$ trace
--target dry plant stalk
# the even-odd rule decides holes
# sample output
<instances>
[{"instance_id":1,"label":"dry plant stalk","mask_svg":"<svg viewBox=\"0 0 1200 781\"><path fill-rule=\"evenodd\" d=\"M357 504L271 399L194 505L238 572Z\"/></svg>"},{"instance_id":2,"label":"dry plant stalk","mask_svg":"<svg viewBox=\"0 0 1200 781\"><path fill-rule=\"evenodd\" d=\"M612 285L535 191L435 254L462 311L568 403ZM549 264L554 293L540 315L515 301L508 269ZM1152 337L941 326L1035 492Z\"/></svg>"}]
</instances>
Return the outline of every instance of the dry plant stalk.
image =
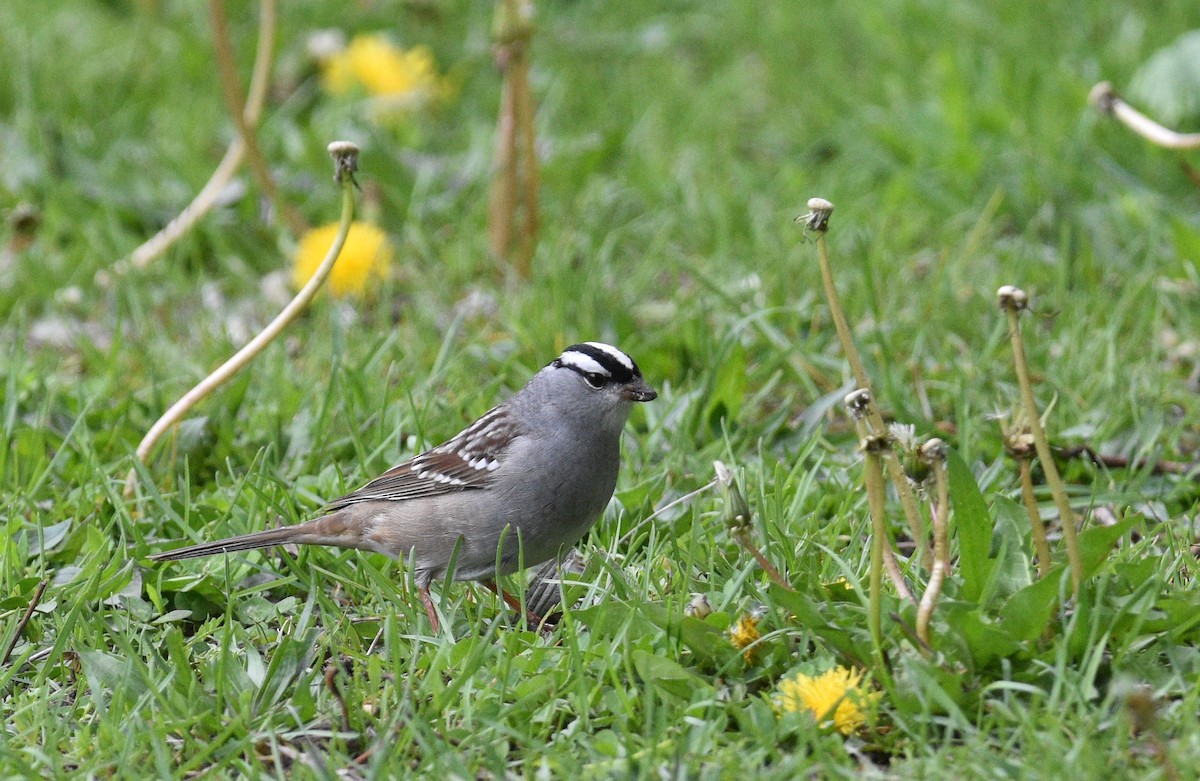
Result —
<instances>
[{"instance_id":1,"label":"dry plant stalk","mask_svg":"<svg viewBox=\"0 0 1200 781\"><path fill-rule=\"evenodd\" d=\"M154 423L137 448L136 457L143 465L157 442L168 429L180 420L200 401L229 379L267 347L306 308L330 274L346 240L354 216L354 173L357 169L358 146L350 142L340 141L331 143L328 148L335 162L335 180L342 188L342 209L339 229L330 250L306 285L265 328L233 356L202 380L175 403ZM135 467L130 469L125 479L124 496L130 498L135 490L137 472Z\"/></svg>"},{"instance_id":2,"label":"dry plant stalk","mask_svg":"<svg viewBox=\"0 0 1200 781\"><path fill-rule=\"evenodd\" d=\"M303 234L307 228L305 221L291 204L282 200L258 143L254 128L246 121L245 110L239 88L235 64L224 7L224 0L209 0L210 15L213 27L216 58L221 85L227 107L245 149L245 157L258 184L271 203L276 212L287 224L295 236Z\"/></svg>"},{"instance_id":3,"label":"dry plant stalk","mask_svg":"<svg viewBox=\"0 0 1200 781\"><path fill-rule=\"evenodd\" d=\"M1172 759L1167 744L1160 733L1158 713L1159 704L1150 686L1145 684L1132 684L1123 692L1124 706L1129 717L1131 731L1134 737L1145 741L1163 772L1163 777L1169 781L1179 781L1181 776Z\"/></svg>"},{"instance_id":4,"label":"dry plant stalk","mask_svg":"<svg viewBox=\"0 0 1200 781\"><path fill-rule=\"evenodd\" d=\"M843 403L854 420L860 443L872 435L865 419L870 402L870 392L860 388L847 395ZM905 579L896 559L891 544L890 537L885 535L883 539L882 561L884 568L897 591L900 597L913 604L917 602ZM885 497L881 495L879 500L884 507Z\"/></svg>"},{"instance_id":5,"label":"dry plant stalk","mask_svg":"<svg viewBox=\"0 0 1200 781\"><path fill-rule=\"evenodd\" d=\"M1031 459L1027 457L1018 459L1023 501L1030 523L1037 558L1039 578L1045 577L1052 567L1052 559L1044 523L1041 517L1033 487Z\"/></svg>"},{"instance_id":6,"label":"dry plant stalk","mask_svg":"<svg viewBox=\"0 0 1200 781\"><path fill-rule=\"evenodd\" d=\"M332 664L328 664L324 671L324 682L327 688L338 705L342 719L342 729L347 733L352 732L348 706L341 692L336 680L338 669L336 665Z\"/></svg>"},{"instance_id":7,"label":"dry plant stalk","mask_svg":"<svg viewBox=\"0 0 1200 781\"><path fill-rule=\"evenodd\" d=\"M1082 580L1082 563L1075 517L1051 452L1046 435L1041 423L1029 376L1028 365L1019 323L1019 314L1028 307L1028 296L1022 289L1007 285L1001 287L997 293L998 304L1006 315L1023 408L1032 434L1036 451L1060 517L1071 576L1073 595L1078 596Z\"/></svg>"},{"instance_id":8,"label":"dry plant stalk","mask_svg":"<svg viewBox=\"0 0 1200 781\"><path fill-rule=\"evenodd\" d=\"M1132 458L1128 456L1099 453L1087 444L1069 447L1056 448L1056 454L1061 458L1072 458L1085 457L1097 465L1114 469L1148 470L1154 474L1169 474L1180 475L1195 479L1200 476L1200 459L1187 462L1146 458Z\"/></svg>"},{"instance_id":9,"label":"dry plant stalk","mask_svg":"<svg viewBox=\"0 0 1200 781\"><path fill-rule=\"evenodd\" d=\"M1031 463L1036 454L1034 439L1031 428L1022 421L1026 414L1022 407L1011 426L1001 424L1002 434L1006 451L1018 463L1022 493L1022 499L1030 524L1038 565L1039 578L1047 576L1052 566L1052 559L1045 527L1034 492Z\"/></svg>"},{"instance_id":10,"label":"dry plant stalk","mask_svg":"<svg viewBox=\"0 0 1200 781\"><path fill-rule=\"evenodd\" d=\"M933 613L941 593L942 586L950 567L948 526L949 504L949 484L946 462L948 448L941 439L934 438L922 445L921 454L933 470L937 494L936 504L931 514L934 545L933 552L934 557L929 580L918 607L916 629L918 637L927 649L931 647L929 628Z\"/></svg>"},{"instance_id":11,"label":"dry plant stalk","mask_svg":"<svg viewBox=\"0 0 1200 781\"><path fill-rule=\"evenodd\" d=\"M495 162L496 167L489 199L488 231L490 248L497 259L513 259L520 278L529 278L531 260L536 248L539 226L538 206L540 182L535 144L534 105L529 82L529 49L534 29L532 0L498 0L495 21L495 61L503 76L502 96L498 123ZM519 211L522 217L519 241L514 259L513 232Z\"/></svg>"},{"instance_id":12,"label":"dry plant stalk","mask_svg":"<svg viewBox=\"0 0 1200 781\"><path fill-rule=\"evenodd\" d=\"M882 453L890 450L890 444L885 438L869 437L862 441L861 447L865 457L864 479L868 495L868 501L872 525L872 535L870 553L869 590L869 613L868 618L870 631L877 655L883 657L882 608L882 582L884 551L887 537L884 508L884 496L885 488L881 462Z\"/></svg>"},{"instance_id":13,"label":"dry plant stalk","mask_svg":"<svg viewBox=\"0 0 1200 781\"><path fill-rule=\"evenodd\" d=\"M10 658L33 614L38 606L49 583L45 578L38 584L22 617L17 624L11 640L0 659L0 667L7 665Z\"/></svg>"},{"instance_id":14,"label":"dry plant stalk","mask_svg":"<svg viewBox=\"0 0 1200 781\"><path fill-rule=\"evenodd\" d=\"M1185 134L1166 128L1133 108L1117 93L1109 82L1100 82L1091 90L1088 100L1101 114L1115 117L1134 133L1161 147L1174 150L1187 150L1200 149L1200 133Z\"/></svg>"},{"instance_id":15,"label":"dry plant stalk","mask_svg":"<svg viewBox=\"0 0 1200 781\"><path fill-rule=\"evenodd\" d=\"M805 232L815 232L819 263L825 294L839 340L858 387L868 392L865 416L875 435L882 435L888 429L873 399L872 387L856 347L838 295L828 254L826 235L829 219L834 207L832 203L822 198L812 198L806 203L811 212L796 219L804 224ZM882 455L887 464L889 476L900 499L920 560L927 564L930 559L923 516L898 456L890 448Z\"/></svg>"},{"instance_id":16,"label":"dry plant stalk","mask_svg":"<svg viewBox=\"0 0 1200 781\"><path fill-rule=\"evenodd\" d=\"M230 144L210 178L189 204L159 232L132 251L128 258L114 265L113 272L120 274L132 269L144 268L163 253L207 214L215 204L219 195L242 163L247 148L240 131ZM276 28L276 0L260 0L259 36L254 65L242 116L244 125L252 134L257 125L262 113L274 55L274 43Z\"/></svg>"}]
</instances>

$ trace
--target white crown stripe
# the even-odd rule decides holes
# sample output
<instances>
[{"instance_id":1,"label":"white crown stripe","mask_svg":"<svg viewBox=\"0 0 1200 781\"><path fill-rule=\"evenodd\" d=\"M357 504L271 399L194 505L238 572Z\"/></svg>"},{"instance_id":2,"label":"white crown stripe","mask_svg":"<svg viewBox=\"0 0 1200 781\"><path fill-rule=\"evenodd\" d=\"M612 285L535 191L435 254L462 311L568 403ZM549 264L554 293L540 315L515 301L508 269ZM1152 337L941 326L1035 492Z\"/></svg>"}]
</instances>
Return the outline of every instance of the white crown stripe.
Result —
<instances>
[{"instance_id":1,"label":"white crown stripe","mask_svg":"<svg viewBox=\"0 0 1200 781\"><path fill-rule=\"evenodd\" d=\"M567 351L560 356L560 361L564 364L572 366L586 373L594 373L606 376L611 376L611 372L596 360L580 352L572 351Z\"/></svg>"},{"instance_id":2,"label":"white crown stripe","mask_svg":"<svg viewBox=\"0 0 1200 781\"><path fill-rule=\"evenodd\" d=\"M607 354L631 372L634 368L634 364L631 358L626 354L612 345L598 342L583 342L587 345Z\"/></svg>"}]
</instances>

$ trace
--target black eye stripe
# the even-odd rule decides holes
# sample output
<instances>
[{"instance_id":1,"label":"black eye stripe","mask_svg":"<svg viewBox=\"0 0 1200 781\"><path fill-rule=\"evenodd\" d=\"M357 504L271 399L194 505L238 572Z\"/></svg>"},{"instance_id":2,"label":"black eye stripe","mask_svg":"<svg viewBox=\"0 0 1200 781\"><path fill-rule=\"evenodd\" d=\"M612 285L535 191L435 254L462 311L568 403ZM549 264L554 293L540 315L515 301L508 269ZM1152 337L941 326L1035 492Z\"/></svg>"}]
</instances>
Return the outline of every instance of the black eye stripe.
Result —
<instances>
[{"instance_id":1,"label":"black eye stripe","mask_svg":"<svg viewBox=\"0 0 1200 781\"><path fill-rule=\"evenodd\" d=\"M581 367L557 358L551 365L555 367L564 368L568 369L580 375L590 387L599 389L613 379L610 374L606 371L602 373L589 371Z\"/></svg>"}]
</instances>

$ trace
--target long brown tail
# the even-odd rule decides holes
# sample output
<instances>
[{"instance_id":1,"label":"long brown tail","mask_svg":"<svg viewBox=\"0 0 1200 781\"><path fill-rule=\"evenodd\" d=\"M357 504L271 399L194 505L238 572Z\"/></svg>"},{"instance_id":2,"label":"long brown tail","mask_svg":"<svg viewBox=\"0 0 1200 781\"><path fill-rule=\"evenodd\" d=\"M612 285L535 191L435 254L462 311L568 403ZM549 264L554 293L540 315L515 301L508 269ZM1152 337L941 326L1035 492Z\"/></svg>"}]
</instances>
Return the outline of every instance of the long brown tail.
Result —
<instances>
[{"instance_id":1,"label":"long brown tail","mask_svg":"<svg viewBox=\"0 0 1200 781\"><path fill-rule=\"evenodd\" d=\"M357 524L348 523L346 517L339 513L334 513L301 524L263 531L167 551L149 556L154 561L167 561L188 559L223 553L241 551L283 544L312 544L354 548L361 547L362 533Z\"/></svg>"}]
</instances>

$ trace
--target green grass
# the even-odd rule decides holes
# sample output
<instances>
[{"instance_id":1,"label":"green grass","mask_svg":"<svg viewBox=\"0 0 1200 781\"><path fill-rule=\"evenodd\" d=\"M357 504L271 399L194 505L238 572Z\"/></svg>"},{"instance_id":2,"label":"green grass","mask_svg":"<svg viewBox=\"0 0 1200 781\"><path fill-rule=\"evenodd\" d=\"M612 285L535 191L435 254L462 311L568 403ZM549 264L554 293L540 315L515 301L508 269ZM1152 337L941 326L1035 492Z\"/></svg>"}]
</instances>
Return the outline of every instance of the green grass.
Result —
<instances>
[{"instance_id":1,"label":"green grass","mask_svg":"<svg viewBox=\"0 0 1200 781\"><path fill-rule=\"evenodd\" d=\"M335 137L358 140L378 222L397 244L398 264L374 303L346 306L323 299L233 383L205 402L149 460L136 501L120 495L138 441L159 414L275 313L261 280L286 264L291 241L261 221L257 190L218 210L153 266L105 288L94 278L166 222L206 180L229 137L203 4L13 0L0 13L0 213L29 203L42 220L30 247L0 255L0 642L7 646L40 580L51 583L0 675L0 766L6 776L355 776L506 777L832 777L1011 778L1164 777L1148 737L1132 735L1126 691L1146 682L1159 702L1158 733L1177 768L1200 764L1200 667L1192 550L1200 489L1188 478L1064 463L1075 505L1132 519L1116 546L1092 536L1097 565L1081 600L1059 615L1054 590L1029 591L1029 548L1015 465L1005 458L995 415L1016 406L1016 385L995 288L1016 283L1034 298L1024 331L1052 441L1124 455L1192 461L1200 444L1197 362L1200 196L1171 154L1151 148L1085 106L1089 87L1106 78L1120 89L1151 53L1200 25L1194 1L1097 5L937 4L905 0L852 4L542 1L533 56L544 179L544 228L530 284L507 277L487 255L485 202L499 84L490 56L491 13L468 1L289 4L281 21L278 68L260 139L288 200L313 224L335 220L338 200L324 148ZM452 637L432 638L403 566L375 555L313 548L294 557L254 553L162 566L145 557L170 545L305 519L329 499L462 428L574 340L595 338L624 346L662 395L632 418L616 500L583 544L588 568L568 589L570 608L549 640L512 626L484 589L458 584L438 592ZM982 491L984 509L973 515L959 486L955 523L984 529L982 543L956 537L954 551L983 562L992 579L977 600L957 567L934 622L936 657L925 660L904 631L913 614L891 601L885 630L892 670L871 670L884 695L874 727L847 739L798 714L777 718L769 697L783 675L871 657L865 603L869 522L856 443L838 404L848 373L822 296L814 248L792 221L812 195L836 203L829 240L842 297L882 405L892 417L948 439ZM320 27L390 32L405 45L428 44L460 85L456 98L401 131L381 129L319 90L304 38ZM736 466L755 515L755 539L798 591L776 589L725 531L721 495L710 490L647 521L653 511L712 480L714 458ZM724 627L761 604L764 638L752 665L725 642ZM228 5L244 74L255 42L254 11ZM705 623L682 616L694 593L706 594L716 611ZM84 331L60 343L44 337L53 321ZM840 595L825 585L841 577L862 588ZM331 665L349 718L324 680Z\"/></svg>"}]
</instances>

